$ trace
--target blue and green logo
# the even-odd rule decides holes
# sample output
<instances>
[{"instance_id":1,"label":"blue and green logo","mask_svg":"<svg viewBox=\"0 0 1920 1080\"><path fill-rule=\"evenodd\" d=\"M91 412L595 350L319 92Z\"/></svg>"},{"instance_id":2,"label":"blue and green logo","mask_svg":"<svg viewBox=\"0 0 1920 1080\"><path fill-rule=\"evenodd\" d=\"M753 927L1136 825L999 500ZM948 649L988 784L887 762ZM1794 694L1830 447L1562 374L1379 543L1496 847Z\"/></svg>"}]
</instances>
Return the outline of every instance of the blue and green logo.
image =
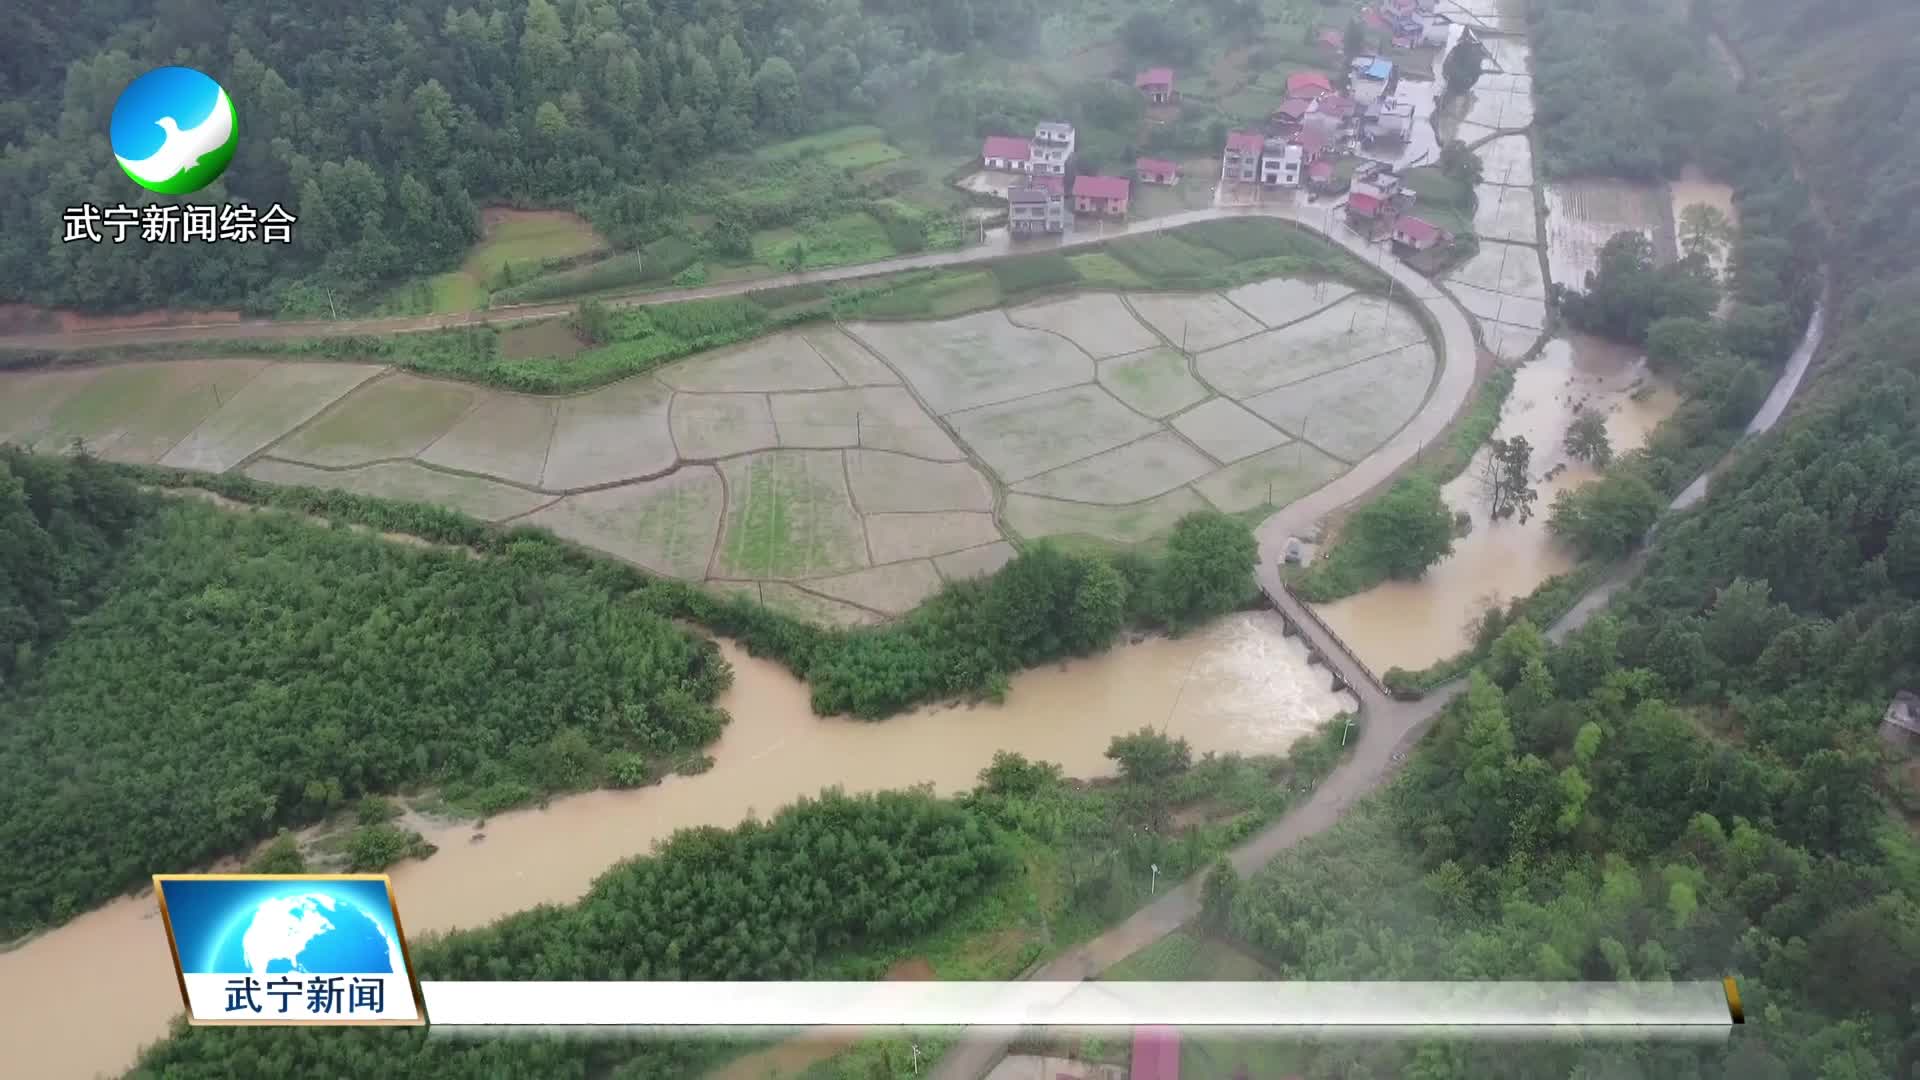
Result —
<instances>
[{"instance_id":1,"label":"blue and green logo","mask_svg":"<svg viewBox=\"0 0 1920 1080\"><path fill-rule=\"evenodd\" d=\"M220 177L234 157L238 135L233 106L221 85L200 71L183 67L162 67L136 78L120 95L111 117L110 140L119 165L136 183L158 194L180 195L200 191Z\"/></svg>"}]
</instances>

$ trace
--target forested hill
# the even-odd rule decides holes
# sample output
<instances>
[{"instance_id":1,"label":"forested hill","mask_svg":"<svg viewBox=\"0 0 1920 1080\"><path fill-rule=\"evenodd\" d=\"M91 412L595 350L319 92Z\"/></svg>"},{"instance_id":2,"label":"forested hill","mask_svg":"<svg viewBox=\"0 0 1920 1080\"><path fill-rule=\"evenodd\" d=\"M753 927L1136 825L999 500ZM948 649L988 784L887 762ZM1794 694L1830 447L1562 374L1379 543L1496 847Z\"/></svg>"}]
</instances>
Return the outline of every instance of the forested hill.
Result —
<instances>
[{"instance_id":1,"label":"forested hill","mask_svg":"<svg viewBox=\"0 0 1920 1080\"><path fill-rule=\"evenodd\" d=\"M1032 24L1036 0L471 0L332 0L322 5L283 0L75 0L56 9L14 12L0 46L0 183L14 196L0 201L0 299L92 307L249 304L269 309L292 286L371 282L446 264L473 239L477 201L580 206L616 244L643 238L656 219L662 181L715 153L920 96L936 55L1018 41ZM120 90L148 68L169 63L193 65L221 82L235 103L242 132L237 157L221 182L186 201L284 203L300 217L296 252L229 245L148 245L140 253L61 240L62 210L75 203L142 203L109 151L107 121Z\"/></svg>"},{"instance_id":2,"label":"forested hill","mask_svg":"<svg viewBox=\"0 0 1920 1080\"><path fill-rule=\"evenodd\" d=\"M1306 1075L1355 1077L1757 1080L1879 1080L1920 1075L1920 758L1884 745L1877 729L1891 695L1920 685L1920 221L1907 210L1920 160L1920 128L1913 123L1920 47L1911 0L1709 0L1693 6L1692 32L1672 26L1673 55L1708 64L1707 26L1720 26L1745 62L1759 101L1782 116L1831 231L1803 242L1825 251L1834 289L1825 350L1785 424L1743 452L1698 509L1665 523L1642 578L1608 611L1556 648L1524 622L1508 630L1391 793L1270 867L1238 892L1230 929L1288 979L1739 979L1749 1023L1723 1045L1402 1043L1313 1049ZM1536 4L1534 16L1590 18L1602 4ZM1596 49L1593 62L1624 75L1632 54ZM1623 0L1607 9L1645 19L1663 4ZM1538 86L1544 100L1572 101L1578 85ZM1571 66L1541 63L1535 83L1562 81ZM1734 285L1753 272L1735 251ZM1546 131L1548 148L1576 141Z\"/></svg>"}]
</instances>

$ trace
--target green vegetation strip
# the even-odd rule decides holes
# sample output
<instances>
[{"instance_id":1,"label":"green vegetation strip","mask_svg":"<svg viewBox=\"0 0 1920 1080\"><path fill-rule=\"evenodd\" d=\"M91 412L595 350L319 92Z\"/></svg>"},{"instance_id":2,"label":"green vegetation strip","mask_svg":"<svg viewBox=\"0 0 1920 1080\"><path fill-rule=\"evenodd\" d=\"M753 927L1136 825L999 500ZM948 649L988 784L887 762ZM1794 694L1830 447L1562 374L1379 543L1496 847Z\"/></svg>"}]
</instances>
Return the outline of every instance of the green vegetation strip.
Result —
<instances>
[{"instance_id":1,"label":"green vegetation strip","mask_svg":"<svg viewBox=\"0 0 1920 1080\"><path fill-rule=\"evenodd\" d=\"M1124 284L1147 289L1228 288L1271 277L1334 278L1363 289L1383 292L1387 280L1375 269L1296 226L1275 219L1255 218L1229 222L1206 222L1148 237L1126 238L1069 257L1041 254L833 283L769 288L742 295L609 310L589 304L574 321L592 347L564 356L513 358L503 354L500 330L484 326L395 335L188 343L61 352L0 350L0 370L68 365L118 357L156 359L217 354L312 360L380 361L423 374L542 394L570 393L605 385L698 352L743 342L787 327L825 318L868 319L941 318L1018 302L1043 292ZM587 276L609 262L579 269Z\"/></svg>"}]
</instances>

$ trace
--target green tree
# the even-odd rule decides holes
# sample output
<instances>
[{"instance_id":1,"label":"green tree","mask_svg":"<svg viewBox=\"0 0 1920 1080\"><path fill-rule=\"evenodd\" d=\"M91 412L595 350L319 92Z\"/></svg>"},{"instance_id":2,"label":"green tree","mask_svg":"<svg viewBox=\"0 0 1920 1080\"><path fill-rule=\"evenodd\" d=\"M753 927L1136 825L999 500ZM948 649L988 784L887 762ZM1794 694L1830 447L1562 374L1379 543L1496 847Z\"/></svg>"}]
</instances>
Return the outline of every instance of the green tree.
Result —
<instances>
[{"instance_id":1,"label":"green tree","mask_svg":"<svg viewBox=\"0 0 1920 1080\"><path fill-rule=\"evenodd\" d=\"M1344 29L1342 38L1344 55L1349 61L1363 54L1368 47L1365 27L1356 15L1350 18Z\"/></svg>"},{"instance_id":2,"label":"green tree","mask_svg":"<svg viewBox=\"0 0 1920 1080\"><path fill-rule=\"evenodd\" d=\"M1373 560L1392 578L1416 580L1431 566L1452 552L1454 536L1453 516L1441 498L1438 487L1425 478L1414 477L1398 481L1387 493L1356 511L1349 526L1351 542L1361 544Z\"/></svg>"},{"instance_id":3,"label":"green tree","mask_svg":"<svg viewBox=\"0 0 1920 1080\"><path fill-rule=\"evenodd\" d=\"M1196 511L1181 518L1172 529L1154 583L1155 597L1161 618L1175 628L1189 627L1233 609L1248 599L1252 589L1251 574L1258 561L1258 545L1246 521L1215 511Z\"/></svg>"},{"instance_id":4,"label":"green tree","mask_svg":"<svg viewBox=\"0 0 1920 1080\"><path fill-rule=\"evenodd\" d=\"M1191 749L1185 738L1172 738L1149 727L1143 727L1138 732L1113 737L1104 756L1116 763L1123 779L1129 783L1146 786L1159 786L1187 771L1192 765Z\"/></svg>"},{"instance_id":5,"label":"green tree","mask_svg":"<svg viewBox=\"0 0 1920 1080\"><path fill-rule=\"evenodd\" d=\"M1590 409L1582 408L1576 411L1563 441L1564 450L1574 458L1604 469L1612 461L1613 451L1605 425L1605 417Z\"/></svg>"},{"instance_id":6,"label":"green tree","mask_svg":"<svg viewBox=\"0 0 1920 1080\"><path fill-rule=\"evenodd\" d=\"M1688 254L1700 254L1710 260L1719 258L1731 243L1733 230L1731 224L1723 211L1709 204L1690 204L1682 210L1679 217L1678 227L1681 249Z\"/></svg>"},{"instance_id":7,"label":"green tree","mask_svg":"<svg viewBox=\"0 0 1920 1080\"><path fill-rule=\"evenodd\" d=\"M1548 527L1590 557L1619 558L1637 546L1658 518L1665 502L1637 469L1617 469L1588 484L1560 492L1554 499Z\"/></svg>"},{"instance_id":8,"label":"green tree","mask_svg":"<svg viewBox=\"0 0 1920 1080\"><path fill-rule=\"evenodd\" d=\"M1715 324L1710 319L1681 316L1666 316L1652 322L1647 329L1646 345L1649 364L1657 371L1670 375L1687 372L1720 350L1720 334Z\"/></svg>"},{"instance_id":9,"label":"green tree","mask_svg":"<svg viewBox=\"0 0 1920 1080\"><path fill-rule=\"evenodd\" d=\"M1450 50L1442 66L1442 77L1448 95L1461 95L1470 90L1482 73L1484 60L1484 50L1476 41L1462 40Z\"/></svg>"},{"instance_id":10,"label":"green tree","mask_svg":"<svg viewBox=\"0 0 1920 1080\"><path fill-rule=\"evenodd\" d=\"M771 56L763 61L752 80L756 124L765 130L784 133L795 130L799 124L800 92L798 75L790 62L783 57Z\"/></svg>"},{"instance_id":11,"label":"green tree","mask_svg":"<svg viewBox=\"0 0 1920 1080\"><path fill-rule=\"evenodd\" d=\"M1240 876L1231 863L1224 857L1216 860L1204 878L1202 886L1202 919L1210 927L1216 930L1224 930L1231 912L1234 899L1240 888Z\"/></svg>"},{"instance_id":12,"label":"green tree","mask_svg":"<svg viewBox=\"0 0 1920 1080\"><path fill-rule=\"evenodd\" d=\"M1479 156L1470 149L1463 140L1454 139L1448 141L1442 148L1437 164L1442 174L1469 188L1480 185L1483 178L1484 164Z\"/></svg>"},{"instance_id":13,"label":"green tree","mask_svg":"<svg viewBox=\"0 0 1920 1080\"><path fill-rule=\"evenodd\" d=\"M1486 501L1490 519L1496 522L1514 517L1523 525L1533 514L1532 506L1538 494L1531 481L1530 470L1532 448L1524 436L1516 435L1509 439L1490 439L1479 479L1482 496Z\"/></svg>"}]
</instances>

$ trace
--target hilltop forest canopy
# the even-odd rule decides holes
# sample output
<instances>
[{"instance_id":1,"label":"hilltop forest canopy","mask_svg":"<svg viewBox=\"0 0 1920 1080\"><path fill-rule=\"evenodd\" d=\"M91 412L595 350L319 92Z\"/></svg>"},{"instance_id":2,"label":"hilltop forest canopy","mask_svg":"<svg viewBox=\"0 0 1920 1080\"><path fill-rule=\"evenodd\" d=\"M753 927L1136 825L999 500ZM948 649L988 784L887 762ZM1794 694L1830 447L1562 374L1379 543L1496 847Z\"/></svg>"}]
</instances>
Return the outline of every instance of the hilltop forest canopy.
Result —
<instances>
[{"instance_id":1,"label":"hilltop forest canopy","mask_svg":"<svg viewBox=\"0 0 1920 1080\"><path fill-rule=\"evenodd\" d=\"M1770 104L1800 111L1788 129L1821 185L1836 296L1820 361L1785 425L1716 478L1700 508L1665 525L1642 578L1605 613L1556 648L1526 623L1508 630L1389 796L1277 862L1238 891L1231 930L1290 979L1689 979L1738 974L1750 1024L1724 1046L1399 1044L1315 1050L1308 1076L1755 1080L1872 1080L1920 1075L1920 859L1911 828L1920 808L1906 753L1886 751L1876 730L1891 694L1920 680L1920 274L1914 274L1915 217L1891 212L1920 158L1920 131L1892 119L1920 84L1920 12L1904 1L1714 0L1696 7L1727 27ZM1682 66L1709 59L1703 26L1670 34ZM1820 237L1799 235L1801 250L1820 251ZM1797 94L1822 79L1816 103Z\"/></svg>"},{"instance_id":2,"label":"hilltop forest canopy","mask_svg":"<svg viewBox=\"0 0 1920 1080\"><path fill-rule=\"evenodd\" d=\"M52 13L16 12L0 42L0 186L16 196L0 202L0 299L96 308L170 305L279 307L291 290L363 290L371 283L448 264L476 237L478 203L578 206L619 245L644 241L665 216L663 183L713 154L934 95L937 57L983 46L1018 47L1035 20L1038 0L469 0L343 0L318 6L282 0L162 0L150 14L130 0L77 0ZM106 125L119 92L146 69L168 63L197 67L223 83L242 123L238 154L222 181L182 202L283 203L299 216L294 249L230 245L147 245L136 258L110 244L62 243L62 210L71 205L153 202L124 178L109 149Z\"/></svg>"}]
</instances>

